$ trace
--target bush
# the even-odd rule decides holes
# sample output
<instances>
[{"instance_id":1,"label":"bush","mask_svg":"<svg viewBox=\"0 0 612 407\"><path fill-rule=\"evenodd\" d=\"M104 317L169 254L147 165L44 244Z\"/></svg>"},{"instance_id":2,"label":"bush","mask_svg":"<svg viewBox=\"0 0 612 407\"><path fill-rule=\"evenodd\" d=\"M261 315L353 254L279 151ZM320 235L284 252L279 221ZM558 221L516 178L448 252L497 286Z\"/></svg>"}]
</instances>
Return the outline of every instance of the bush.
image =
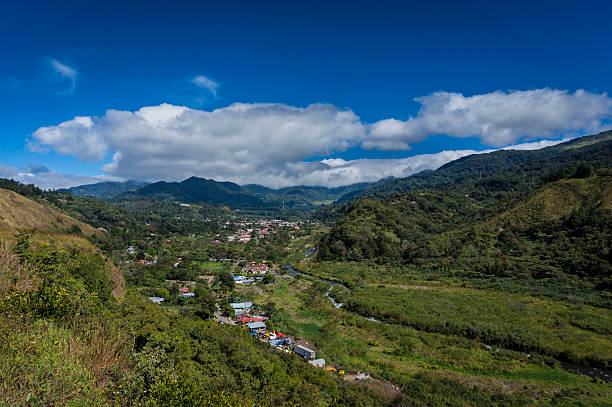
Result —
<instances>
[{"instance_id":1,"label":"bush","mask_svg":"<svg viewBox=\"0 0 612 407\"><path fill-rule=\"evenodd\" d=\"M70 294L64 288L53 286L43 283L38 289L21 292L14 292L1 300L0 305L0 309L5 312L15 314L21 314L33 318L47 318L57 320L64 319L73 309L73 304L70 298Z\"/></svg>"}]
</instances>

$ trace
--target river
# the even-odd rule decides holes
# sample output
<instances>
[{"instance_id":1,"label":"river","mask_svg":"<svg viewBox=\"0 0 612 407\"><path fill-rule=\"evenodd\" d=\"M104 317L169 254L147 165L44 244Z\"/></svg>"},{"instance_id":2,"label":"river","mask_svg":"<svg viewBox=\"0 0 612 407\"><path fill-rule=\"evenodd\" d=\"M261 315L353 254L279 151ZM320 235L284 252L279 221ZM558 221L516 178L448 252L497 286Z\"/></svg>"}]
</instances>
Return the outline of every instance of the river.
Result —
<instances>
[{"instance_id":1,"label":"river","mask_svg":"<svg viewBox=\"0 0 612 407\"><path fill-rule=\"evenodd\" d=\"M330 296L330 291L334 286L339 285L343 287L349 289L346 285L340 282L327 279L312 275L306 274L293 269L292 264L288 264L284 266L287 273L288 274L295 277L295 276L300 275L310 277L318 280L324 282L329 283L331 286L329 290L324 294L337 309L342 308L342 303L335 301L335 299Z\"/></svg>"},{"instance_id":2,"label":"river","mask_svg":"<svg viewBox=\"0 0 612 407\"><path fill-rule=\"evenodd\" d=\"M336 308L342 308L343 304L336 301L330 296L330 292L333 287L338 285L343 287L349 289L344 283L332 280L327 279L313 275L303 273L292 268L292 264L286 264L284 267L288 275L294 276L300 275L316 279L323 282L329 283L331 286L325 295ZM355 313L353 314L358 315L368 320L375 322L380 322L380 320L372 317L368 317Z\"/></svg>"}]
</instances>

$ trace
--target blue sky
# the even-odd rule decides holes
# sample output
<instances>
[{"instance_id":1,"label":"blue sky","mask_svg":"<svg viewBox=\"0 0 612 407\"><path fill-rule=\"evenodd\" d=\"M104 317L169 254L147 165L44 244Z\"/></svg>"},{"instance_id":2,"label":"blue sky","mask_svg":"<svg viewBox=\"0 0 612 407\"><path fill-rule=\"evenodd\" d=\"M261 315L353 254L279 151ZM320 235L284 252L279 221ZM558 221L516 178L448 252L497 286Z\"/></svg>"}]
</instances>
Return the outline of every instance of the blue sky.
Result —
<instances>
[{"instance_id":1,"label":"blue sky","mask_svg":"<svg viewBox=\"0 0 612 407\"><path fill-rule=\"evenodd\" d=\"M612 56L608 23L612 10L607 2L469 2L311 2L293 5L286 2L235 2L225 7L222 2L109 2L88 4L77 2L6 4L0 16L0 55L0 121L3 137L0 160L5 176L29 173L32 180L47 188L91 180L77 175L117 178L172 179L193 175L278 186L300 183L335 185L390 175L399 176L423 169L423 161L432 166L465 153L425 156L418 162L397 160L447 151L477 151L534 141L559 139L605 129L611 118ZM135 127L142 117L110 119L105 111L138 112L142 107L157 106L153 116L169 114L165 104L191 108L187 113L172 110L172 122L149 122L146 128ZM38 130L73 120L77 116L91 116L93 124L78 128ZM33 176L30 165L47 167L51 173L44 181ZM299 130L270 135L275 145L260 151L269 134L292 125ZM248 113L222 110L235 103L248 104ZM523 109L501 120L515 106L537 105L540 110ZM268 152L278 145L289 159ZM323 113L309 108L313 103L328 106ZM220 109L215 118L198 114ZM342 114L349 111L355 116L347 120ZM225 146L229 134L237 139ZM459 104L460 111L449 111Z\"/></svg>"}]
</instances>

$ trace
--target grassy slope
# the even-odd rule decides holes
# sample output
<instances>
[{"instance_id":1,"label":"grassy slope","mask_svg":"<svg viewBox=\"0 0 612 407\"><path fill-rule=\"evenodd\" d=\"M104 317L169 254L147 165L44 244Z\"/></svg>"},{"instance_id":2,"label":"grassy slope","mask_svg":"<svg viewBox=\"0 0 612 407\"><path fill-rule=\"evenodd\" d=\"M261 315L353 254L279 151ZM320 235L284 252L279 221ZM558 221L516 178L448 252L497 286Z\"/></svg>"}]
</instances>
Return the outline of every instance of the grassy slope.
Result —
<instances>
[{"instance_id":1,"label":"grassy slope","mask_svg":"<svg viewBox=\"0 0 612 407\"><path fill-rule=\"evenodd\" d=\"M37 230L33 237L40 242L46 241L67 248L76 248L85 252L98 254L104 257L100 251L86 239L72 235L63 234L76 224L86 237L100 233L93 227L61 213L52 208L38 203L12 191L0 189L0 239L4 241L10 241L13 234L20 229ZM117 298L122 296L125 288L125 283L122 273L109 260L105 258L106 268L114 283L113 294Z\"/></svg>"},{"instance_id":2,"label":"grassy slope","mask_svg":"<svg viewBox=\"0 0 612 407\"><path fill-rule=\"evenodd\" d=\"M525 226L534 223L534 220L541 221L549 221L561 218L580 208L596 208L606 210L612 210L612 177L607 176L582 179L568 179L550 183L535 191L533 195L513 208L496 217L495 223L505 224L510 223Z\"/></svg>"},{"instance_id":3,"label":"grassy slope","mask_svg":"<svg viewBox=\"0 0 612 407\"><path fill-rule=\"evenodd\" d=\"M62 231L66 231L75 225L78 226L85 235L93 235L98 232L91 226L63 214L47 206L42 205L12 191L0 189L0 225L6 227L16 229L44 229L57 232Z\"/></svg>"},{"instance_id":4,"label":"grassy slope","mask_svg":"<svg viewBox=\"0 0 612 407\"><path fill-rule=\"evenodd\" d=\"M88 303L97 298L96 293L81 289L80 294L73 288L68 290L67 295L73 302L74 311L70 313L68 321L60 322L52 318L46 319L33 318L2 302L13 295L25 295L29 292L38 292L43 284L38 268L19 259L12 249L16 243L15 229L4 227L0 229L0 327L0 405L63 405L74 406L89 405L93 406L104 405L103 392L109 381L107 373L111 368L122 372L127 366L127 360L121 356L124 339L113 322L105 317L89 316ZM93 259L102 255L89 241L81 237L50 232L46 230L37 230L29 232L31 247L38 248L53 247ZM124 282L120 271L106 260L104 264L113 281L113 296L123 296ZM44 223L37 223L41 227L45 227Z\"/></svg>"}]
</instances>

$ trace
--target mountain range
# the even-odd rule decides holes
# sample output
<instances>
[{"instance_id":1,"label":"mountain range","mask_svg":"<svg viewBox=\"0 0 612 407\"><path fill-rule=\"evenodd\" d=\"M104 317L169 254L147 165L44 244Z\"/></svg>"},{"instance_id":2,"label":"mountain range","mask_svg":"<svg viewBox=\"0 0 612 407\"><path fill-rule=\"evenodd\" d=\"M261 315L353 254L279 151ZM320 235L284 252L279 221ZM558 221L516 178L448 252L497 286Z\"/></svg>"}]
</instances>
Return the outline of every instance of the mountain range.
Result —
<instances>
[{"instance_id":1,"label":"mountain range","mask_svg":"<svg viewBox=\"0 0 612 407\"><path fill-rule=\"evenodd\" d=\"M149 199L172 200L187 203L206 203L216 205L224 205L234 209L241 209L248 208L261 209L284 208L302 210L309 210L334 202L346 194L363 190L378 184L376 183L360 183L341 187L331 188L316 186L296 186L274 189L254 184L242 186L231 182L221 182L210 179L191 177L181 182L170 182L162 181L149 184L135 181L117 182L105 182L75 187L64 190L74 195L117 201L136 200L144 198Z\"/></svg>"}]
</instances>

